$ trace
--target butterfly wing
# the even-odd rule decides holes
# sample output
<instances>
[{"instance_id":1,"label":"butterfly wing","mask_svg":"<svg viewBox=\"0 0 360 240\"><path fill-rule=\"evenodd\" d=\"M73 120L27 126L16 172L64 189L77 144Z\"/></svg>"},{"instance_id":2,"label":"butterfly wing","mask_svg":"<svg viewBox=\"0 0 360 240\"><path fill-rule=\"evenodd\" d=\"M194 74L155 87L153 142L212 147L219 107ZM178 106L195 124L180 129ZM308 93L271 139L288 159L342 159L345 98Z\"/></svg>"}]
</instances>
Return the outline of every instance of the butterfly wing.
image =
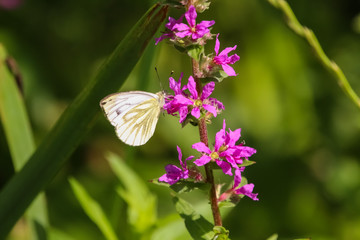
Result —
<instances>
[{"instance_id":1,"label":"butterfly wing","mask_svg":"<svg viewBox=\"0 0 360 240\"><path fill-rule=\"evenodd\" d=\"M108 96L101 100L100 105L104 111L108 119L113 126L115 126L116 133L120 140L121 140L127 144L134 146L143 145L151 138L154 133L156 126L164 101L163 93L159 93L155 94L141 91L133 91L131 92L116 93Z\"/></svg>"}]
</instances>

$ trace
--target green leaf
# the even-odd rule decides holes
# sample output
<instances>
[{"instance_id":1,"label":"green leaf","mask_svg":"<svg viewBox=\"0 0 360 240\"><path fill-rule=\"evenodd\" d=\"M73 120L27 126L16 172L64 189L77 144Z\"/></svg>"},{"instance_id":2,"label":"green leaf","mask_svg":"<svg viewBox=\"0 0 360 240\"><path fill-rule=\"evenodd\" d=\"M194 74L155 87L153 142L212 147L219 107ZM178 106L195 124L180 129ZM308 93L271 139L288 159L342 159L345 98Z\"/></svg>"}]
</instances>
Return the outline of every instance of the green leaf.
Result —
<instances>
[{"instance_id":1,"label":"green leaf","mask_svg":"<svg viewBox=\"0 0 360 240\"><path fill-rule=\"evenodd\" d=\"M231 208L236 206L236 204L230 201L221 201L219 204L219 208Z\"/></svg>"},{"instance_id":2,"label":"green leaf","mask_svg":"<svg viewBox=\"0 0 360 240\"><path fill-rule=\"evenodd\" d=\"M20 170L34 151L35 148L33 136L23 99L13 76L10 72L5 62L8 57L2 45L0 43L0 116L2 121L8 144L13 161L14 167L16 171Z\"/></svg>"},{"instance_id":3,"label":"green leaf","mask_svg":"<svg viewBox=\"0 0 360 240\"><path fill-rule=\"evenodd\" d=\"M242 162L244 163L237 166L242 167L244 167L252 165L256 163L255 161L246 160L246 159Z\"/></svg>"},{"instance_id":4,"label":"green leaf","mask_svg":"<svg viewBox=\"0 0 360 240\"><path fill-rule=\"evenodd\" d=\"M184 227L183 219L176 213L175 213L158 220L156 226L157 224L157 228L152 231L150 240L159 240L170 239L175 240L190 239L191 237Z\"/></svg>"},{"instance_id":5,"label":"green leaf","mask_svg":"<svg viewBox=\"0 0 360 240\"><path fill-rule=\"evenodd\" d=\"M213 230L214 225L208 221L202 216L196 212L190 204L184 200L178 197L174 197L173 200L174 203L177 211L184 220L186 228L194 240L195 239L203 239L210 240L214 238L215 234Z\"/></svg>"},{"instance_id":6,"label":"green leaf","mask_svg":"<svg viewBox=\"0 0 360 240\"><path fill-rule=\"evenodd\" d=\"M207 183L196 182L180 181L179 181L179 182L170 186L171 189L180 194L181 193L187 193L197 189L199 189L203 191L209 191L210 187L211 186Z\"/></svg>"},{"instance_id":7,"label":"green leaf","mask_svg":"<svg viewBox=\"0 0 360 240\"><path fill-rule=\"evenodd\" d=\"M27 163L19 173L15 175L3 189L0 195L0 239L4 239L13 226L38 193L50 182L82 140L95 122L97 116L100 112L99 101L105 96L119 89L122 85L130 73L141 56L148 43L152 40L155 33L166 17L168 6L156 4L145 14L125 37L107 60L102 65L93 79L87 85L81 93L66 110L52 130L46 137Z\"/></svg>"},{"instance_id":8,"label":"green leaf","mask_svg":"<svg viewBox=\"0 0 360 240\"><path fill-rule=\"evenodd\" d=\"M204 191L209 191L210 187L211 186L207 183L201 182L194 182L183 180L181 180L176 183L172 185L170 185L167 183L158 181L158 179L152 179L150 182L160 186L170 187L172 190L179 194L183 193L187 193L198 189Z\"/></svg>"},{"instance_id":9,"label":"green leaf","mask_svg":"<svg viewBox=\"0 0 360 240\"><path fill-rule=\"evenodd\" d=\"M229 237L229 230L226 229L222 226L215 226L213 230L215 234L215 235L214 239L219 240L230 240Z\"/></svg>"},{"instance_id":10,"label":"green leaf","mask_svg":"<svg viewBox=\"0 0 360 240\"><path fill-rule=\"evenodd\" d=\"M69 178L69 181L71 185L73 191L81 206L90 219L95 223L106 238L106 239L111 240L116 240L118 239L109 221L101 207L94 199L92 199L83 186L74 178Z\"/></svg>"},{"instance_id":11,"label":"green leaf","mask_svg":"<svg viewBox=\"0 0 360 240\"><path fill-rule=\"evenodd\" d=\"M200 45L193 45L187 48L187 53L190 57L194 59L198 62L200 61L200 56L203 52L204 51L204 47Z\"/></svg>"},{"instance_id":12,"label":"green leaf","mask_svg":"<svg viewBox=\"0 0 360 240\"><path fill-rule=\"evenodd\" d=\"M35 149L35 145L32 132L29 121L24 102L19 89L16 84L16 80L9 70L5 62L8 58L7 54L3 46L0 43L0 117L4 130L12 158L13 163L16 173L20 170L34 151ZM30 207L27 213L27 218L30 220L33 237L36 239L47 239L46 235L48 224L47 213L45 201L45 196L40 193L36 199Z\"/></svg>"},{"instance_id":13,"label":"green leaf","mask_svg":"<svg viewBox=\"0 0 360 240\"><path fill-rule=\"evenodd\" d=\"M217 82L222 82L225 78L230 77L222 70L217 71L219 72L214 73L212 77L208 77L204 78L201 79L202 83L204 84L208 83L212 81Z\"/></svg>"},{"instance_id":14,"label":"green leaf","mask_svg":"<svg viewBox=\"0 0 360 240\"><path fill-rule=\"evenodd\" d=\"M138 233L143 233L147 231L150 227L154 226L157 218L157 211L156 198L149 190L143 180L139 178L133 170L127 166L125 162L117 156L113 154L109 153L106 158L108 161L113 171L122 184L124 186L117 189L118 194L125 200L128 205L128 209L129 221L131 225L135 228Z\"/></svg>"},{"instance_id":15,"label":"green leaf","mask_svg":"<svg viewBox=\"0 0 360 240\"><path fill-rule=\"evenodd\" d=\"M50 228L49 235L49 239L52 240L77 240L77 239L58 229L54 228Z\"/></svg>"},{"instance_id":16,"label":"green leaf","mask_svg":"<svg viewBox=\"0 0 360 240\"><path fill-rule=\"evenodd\" d=\"M268 238L266 239L269 240L277 240L278 238L278 234L274 233L276 234L274 234Z\"/></svg>"}]
</instances>

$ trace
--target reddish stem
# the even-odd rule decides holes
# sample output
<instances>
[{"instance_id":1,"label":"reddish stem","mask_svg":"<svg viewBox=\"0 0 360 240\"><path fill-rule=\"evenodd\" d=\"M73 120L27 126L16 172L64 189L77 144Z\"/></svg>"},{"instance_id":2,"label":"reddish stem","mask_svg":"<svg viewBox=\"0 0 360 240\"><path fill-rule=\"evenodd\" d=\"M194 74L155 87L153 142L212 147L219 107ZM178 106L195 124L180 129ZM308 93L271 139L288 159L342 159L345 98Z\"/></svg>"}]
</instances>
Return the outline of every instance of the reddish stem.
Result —
<instances>
[{"instance_id":1,"label":"reddish stem","mask_svg":"<svg viewBox=\"0 0 360 240\"><path fill-rule=\"evenodd\" d=\"M214 225L218 226L222 226L222 221L219 209L218 204L216 193L215 183L214 179L213 172L210 165L206 163L205 168L206 178L206 182L210 184L211 185L209 197L214 220ZM208 145L208 137L207 126L205 118L201 118L199 122L199 129L200 139L207 147ZM194 78L196 83L196 87L199 97L201 96L202 92L202 85L200 80L197 75L199 71L199 66L198 62L195 61L197 60L192 59L192 65Z\"/></svg>"}]
</instances>

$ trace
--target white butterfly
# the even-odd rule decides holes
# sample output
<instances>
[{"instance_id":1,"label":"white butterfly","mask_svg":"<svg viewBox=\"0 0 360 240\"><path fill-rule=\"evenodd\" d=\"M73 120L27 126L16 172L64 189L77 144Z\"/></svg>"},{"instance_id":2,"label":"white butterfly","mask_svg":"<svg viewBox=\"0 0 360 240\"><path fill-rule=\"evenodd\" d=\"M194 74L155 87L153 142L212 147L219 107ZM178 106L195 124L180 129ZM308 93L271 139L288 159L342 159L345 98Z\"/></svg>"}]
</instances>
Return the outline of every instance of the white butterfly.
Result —
<instances>
[{"instance_id":1,"label":"white butterfly","mask_svg":"<svg viewBox=\"0 0 360 240\"><path fill-rule=\"evenodd\" d=\"M116 133L119 139L125 143L133 146L137 146L145 144L150 139L154 133L158 119L165 101L164 99L165 93L163 92L159 92L155 94L141 91L131 91L127 92L116 93L109 95L101 100L100 104L106 116L112 125L115 126Z\"/></svg>"}]
</instances>

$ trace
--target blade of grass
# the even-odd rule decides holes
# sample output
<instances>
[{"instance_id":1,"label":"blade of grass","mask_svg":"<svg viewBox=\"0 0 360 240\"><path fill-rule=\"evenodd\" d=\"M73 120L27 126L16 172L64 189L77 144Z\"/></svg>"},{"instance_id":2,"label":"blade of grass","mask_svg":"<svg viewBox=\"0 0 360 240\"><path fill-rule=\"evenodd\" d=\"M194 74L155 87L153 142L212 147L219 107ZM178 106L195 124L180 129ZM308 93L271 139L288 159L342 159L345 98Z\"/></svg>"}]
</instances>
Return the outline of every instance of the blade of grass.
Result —
<instances>
[{"instance_id":1,"label":"blade of grass","mask_svg":"<svg viewBox=\"0 0 360 240\"><path fill-rule=\"evenodd\" d=\"M74 178L69 178L69 181L73 191L77 199L81 205L83 209L88 216L98 227L101 231L107 240L116 240L118 239L109 221L101 207L87 192L83 186Z\"/></svg>"},{"instance_id":2,"label":"blade of grass","mask_svg":"<svg viewBox=\"0 0 360 240\"><path fill-rule=\"evenodd\" d=\"M129 223L133 226L137 233L144 233L154 226L157 218L156 209L156 197L152 194L143 180L119 157L109 152L106 157L112 170L120 181L122 186L117 189L119 196L122 197L128 206Z\"/></svg>"},{"instance_id":3,"label":"blade of grass","mask_svg":"<svg viewBox=\"0 0 360 240\"><path fill-rule=\"evenodd\" d=\"M285 0L268 0L269 3L276 8L280 9L283 13L285 17L285 20L289 28L293 30L296 34L304 38L308 43L323 66L327 70L335 77L337 82L339 86L350 100L360 109L360 98L353 89L347 79L345 75L338 65L334 61L330 60L323 50L317 38L312 30L300 24L290 6Z\"/></svg>"},{"instance_id":4,"label":"blade of grass","mask_svg":"<svg viewBox=\"0 0 360 240\"><path fill-rule=\"evenodd\" d=\"M6 60L8 57L5 49L0 43L0 116L12 158L14 167L17 172L22 168L35 149L35 145L32 132L26 110L20 91L17 86L14 77L10 72L6 64ZM27 212L27 218L31 224L31 233L34 239L46 239L48 223L45 200L45 196L40 193Z\"/></svg>"},{"instance_id":5,"label":"blade of grass","mask_svg":"<svg viewBox=\"0 0 360 240\"><path fill-rule=\"evenodd\" d=\"M100 111L99 102L103 97L120 88L141 56L147 45L165 18L169 7L157 4L151 8L145 14L125 37L99 70L94 79L92 79L81 93L66 110L53 129L44 140L21 171L13 177L0 193L0 239L4 238L35 197L52 179L84 137L95 121L97 116Z\"/></svg>"}]
</instances>

